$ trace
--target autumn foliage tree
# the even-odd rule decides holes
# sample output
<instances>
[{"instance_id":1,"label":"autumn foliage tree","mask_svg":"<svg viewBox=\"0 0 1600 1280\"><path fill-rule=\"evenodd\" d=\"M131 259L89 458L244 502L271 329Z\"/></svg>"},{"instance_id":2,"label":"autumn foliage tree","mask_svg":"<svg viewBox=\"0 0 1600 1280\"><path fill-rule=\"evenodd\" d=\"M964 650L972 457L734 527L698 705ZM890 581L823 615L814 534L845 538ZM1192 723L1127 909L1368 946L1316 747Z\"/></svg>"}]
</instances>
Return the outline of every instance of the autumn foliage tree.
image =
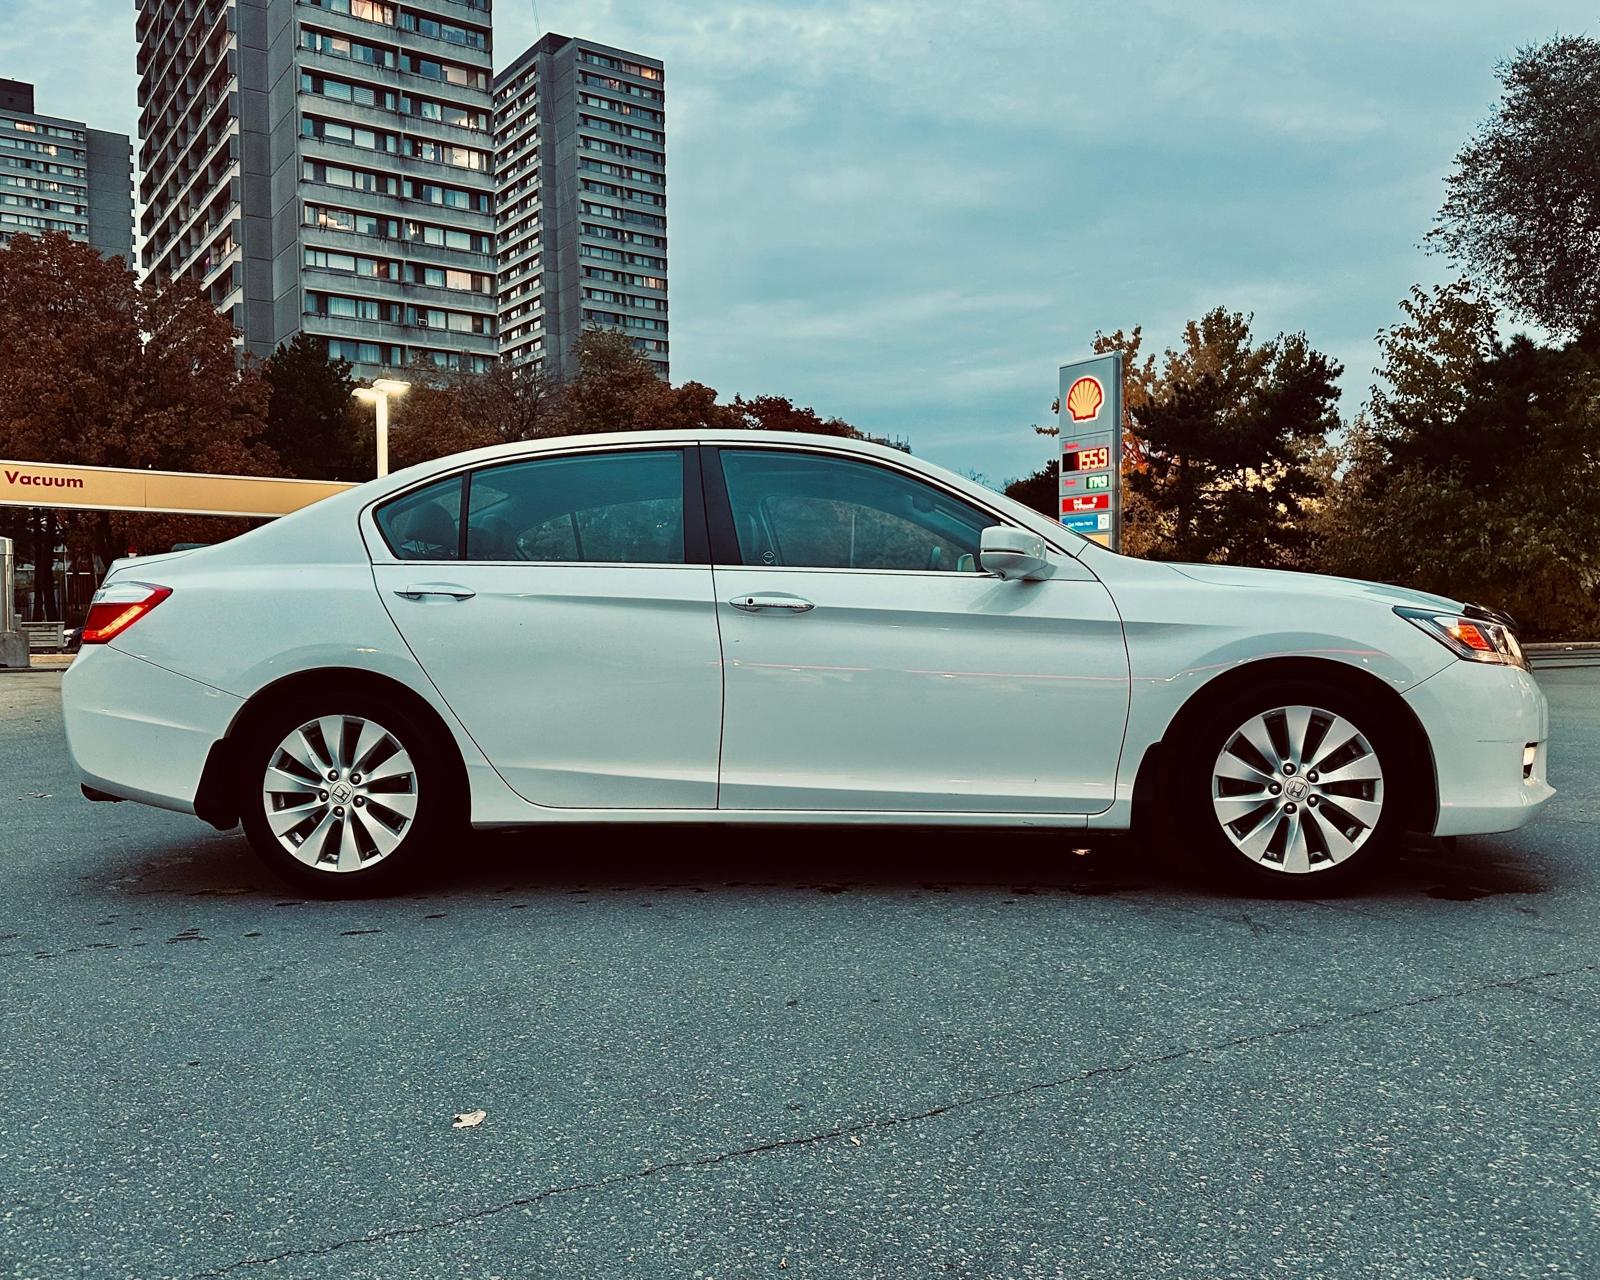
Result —
<instances>
[{"instance_id":1,"label":"autumn foliage tree","mask_svg":"<svg viewBox=\"0 0 1600 1280\"><path fill-rule=\"evenodd\" d=\"M156 280L141 283L122 264L60 234L17 237L0 250L0 458L106 466L245 474L272 473L277 460L263 441L267 389L256 372L239 367L232 325L192 286ZM97 513L70 517L36 516L33 521L33 560L49 566L63 530L104 561L124 551L130 541L146 547L195 535L194 519Z\"/></svg>"},{"instance_id":2,"label":"autumn foliage tree","mask_svg":"<svg viewBox=\"0 0 1600 1280\"><path fill-rule=\"evenodd\" d=\"M391 454L397 467L462 450L528 439L641 430L709 430L754 429L803 431L858 438L869 438L844 420L824 417L783 397L768 395L722 403L715 389L695 380L674 386L659 377L652 363L635 349L627 335L615 329L593 328L582 334L575 345L577 373L565 380L531 370L499 365L484 373L442 371L420 362L405 375L413 387L392 409Z\"/></svg>"}]
</instances>

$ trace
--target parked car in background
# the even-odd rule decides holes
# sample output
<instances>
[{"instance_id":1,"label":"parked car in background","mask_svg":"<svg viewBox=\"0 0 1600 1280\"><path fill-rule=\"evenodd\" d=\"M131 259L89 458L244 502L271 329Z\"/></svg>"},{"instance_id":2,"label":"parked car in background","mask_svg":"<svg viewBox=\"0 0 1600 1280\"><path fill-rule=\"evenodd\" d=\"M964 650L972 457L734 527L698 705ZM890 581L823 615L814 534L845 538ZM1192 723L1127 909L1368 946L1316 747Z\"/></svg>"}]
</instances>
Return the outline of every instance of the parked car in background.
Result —
<instances>
[{"instance_id":1,"label":"parked car in background","mask_svg":"<svg viewBox=\"0 0 1600 1280\"><path fill-rule=\"evenodd\" d=\"M1110 553L999 494L891 449L833 437L737 432L607 434L510 445L439 459L343 493L219 546L117 563L96 598L63 692L69 745L91 799L132 799L243 827L260 856L286 877L326 894L382 887L433 856L466 857L459 830L578 822L1025 825L1080 833L1163 819L1173 840L1224 870L1323 887L1379 861L1405 828L1447 835L1507 830L1528 821L1553 794L1545 779L1546 705L1506 621L1479 608L1390 586L1230 567L1145 562Z\"/></svg>"}]
</instances>

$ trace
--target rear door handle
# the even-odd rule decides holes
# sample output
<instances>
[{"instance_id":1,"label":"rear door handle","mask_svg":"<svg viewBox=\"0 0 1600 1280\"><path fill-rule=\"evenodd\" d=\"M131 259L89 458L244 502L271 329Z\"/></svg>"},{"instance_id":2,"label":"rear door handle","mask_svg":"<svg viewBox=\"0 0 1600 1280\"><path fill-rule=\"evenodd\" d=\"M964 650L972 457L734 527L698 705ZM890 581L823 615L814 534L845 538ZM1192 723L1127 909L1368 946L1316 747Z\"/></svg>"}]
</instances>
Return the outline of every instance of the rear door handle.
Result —
<instances>
[{"instance_id":1,"label":"rear door handle","mask_svg":"<svg viewBox=\"0 0 1600 1280\"><path fill-rule=\"evenodd\" d=\"M729 604L738 609L749 612L757 612L771 610L799 614L815 608L813 602L792 594L782 593L766 593L738 596L729 600Z\"/></svg>"},{"instance_id":2,"label":"rear door handle","mask_svg":"<svg viewBox=\"0 0 1600 1280\"><path fill-rule=\"evenodd\" d=\"M441 583L414 584L398 590L394 593L403 598L415 600L431 597L444 597L463 601L475 597L475 591L455 584Z\"/></svg>"}]
</instances>

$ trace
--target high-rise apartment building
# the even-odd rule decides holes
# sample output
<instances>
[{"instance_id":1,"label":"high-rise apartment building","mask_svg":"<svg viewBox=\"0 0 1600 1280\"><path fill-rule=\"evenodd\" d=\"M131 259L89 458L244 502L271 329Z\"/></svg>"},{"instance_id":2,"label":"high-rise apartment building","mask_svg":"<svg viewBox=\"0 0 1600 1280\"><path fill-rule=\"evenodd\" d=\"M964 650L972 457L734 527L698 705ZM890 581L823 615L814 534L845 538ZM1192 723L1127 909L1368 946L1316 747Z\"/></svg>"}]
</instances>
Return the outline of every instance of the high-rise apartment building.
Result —
<instances>
[{"instance_id":1,"label":"high-rise apartment building","mask_svg":"<svg viewBox=\"0 0 1600 1280\"><path fill-rule=\"evenodd\" d=\"M85 123L36 114L33 85L18 80L0 80L0 244L16 235L61 232L89 244L108 257L121 256L130 267L134 264L131 148L128 136L90 128Z\"/></svg>"},{"instance_id":2,"label":"high-rise apartment building","mask_svg":"<svg viewBox=\"0 0 1600 1280\"><path fill-rule=\"evenodd\" d=\"M195 281L241 331L246 348L262 357L299 332L315 335L366 378L421 360L451 368L484 368L495 357L491 62L491 0L137 0L144 264L152 273Z\"/></svg>"},{"instance_id":3,"label":"high-rise apartment building","mask_svg":"<svg viewBox=\"0 0 1600 1280\"><path fill-rule=\"evenodd\" d=\"M664 73L663 62L611 47L551 33L543 37L495 77L496 228L499 254L499 347L502 360L563 375L571 372L573 343L583 329L597 326L621 329L666 378L669 365L666 211Z\"/></svg>"}]
</instances>

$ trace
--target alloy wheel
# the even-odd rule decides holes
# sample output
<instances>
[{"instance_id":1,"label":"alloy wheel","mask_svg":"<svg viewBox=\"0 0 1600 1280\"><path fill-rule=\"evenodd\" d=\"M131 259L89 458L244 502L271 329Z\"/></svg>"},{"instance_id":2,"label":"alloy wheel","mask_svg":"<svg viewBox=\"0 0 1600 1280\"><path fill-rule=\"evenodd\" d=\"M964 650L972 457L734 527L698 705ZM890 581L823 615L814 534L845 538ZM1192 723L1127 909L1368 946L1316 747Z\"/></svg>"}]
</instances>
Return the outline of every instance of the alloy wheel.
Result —
<instances>
[{"instance_id":1,"label":"alloy wheel","mask_svg":"<svg viewBox=\"0 0 1600 1280\"><path fill-rule=\"evenodd\" d=\"M1384 810L1384 772L1370 741L1348 720L1320 708L1298 705L1277 708L1254 715L1230 735L1215 763L1211 790L1214 813L1225 835L1238 851L1268 871L1298 874L1326 871L1349 859L1371 838Z\"/></svg>"},{"instance_id":2,"label":"alloy wheel","mask_svg":"<svg viewBox=\"0 0 1600 1280\"><path fill-rule=\"evenodd\" d=\"M417 813L417 772L409 754L395 735L374 721L359 716L333 715L308 721L284 737L268 760L261 794L268 825L282 847L300 862L320 872L349 873L373 866L393 854L412 827Z\"/></svg>"}]
</instances>

